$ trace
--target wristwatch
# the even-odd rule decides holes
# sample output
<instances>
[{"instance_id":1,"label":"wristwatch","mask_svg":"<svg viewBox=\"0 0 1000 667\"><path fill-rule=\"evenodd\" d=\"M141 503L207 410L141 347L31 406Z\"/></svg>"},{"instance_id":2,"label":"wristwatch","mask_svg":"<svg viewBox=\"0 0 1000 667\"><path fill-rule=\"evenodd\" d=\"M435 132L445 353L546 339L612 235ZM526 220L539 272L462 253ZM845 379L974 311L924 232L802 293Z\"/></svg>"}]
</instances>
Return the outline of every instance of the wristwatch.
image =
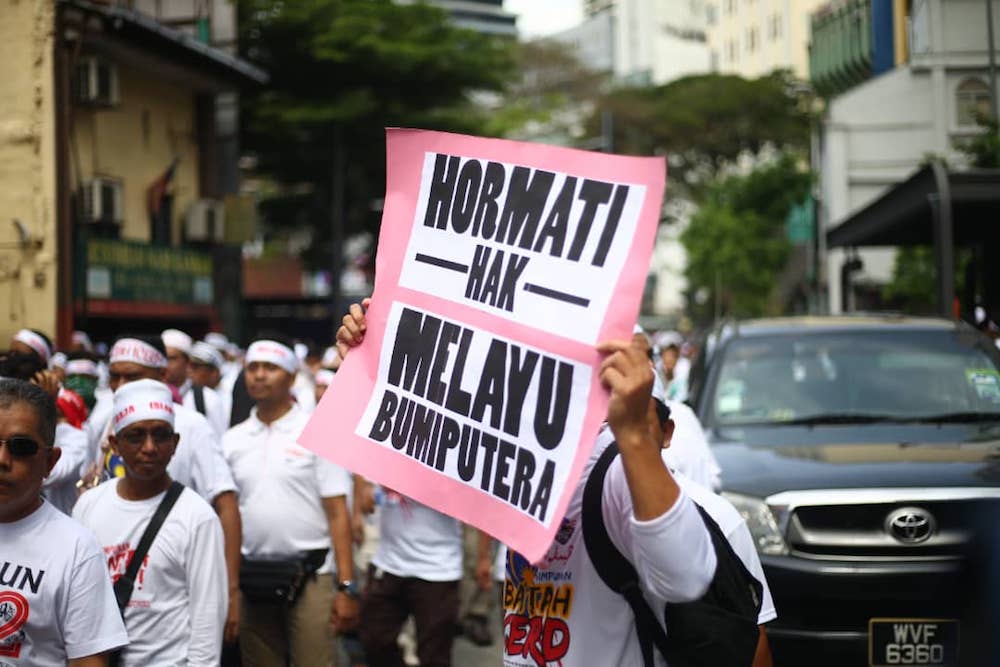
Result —
<instances>
[{"instance_id":1,"label":"wristwatch","mask_svg":"<svg viewBox=\"0 0 1000 667\"><path fill-rule=\"evenodd\" d=\"M359 597L359 593L357 585L354 580L343 580L338 583L336 591L345 593L352 597L357 598Z\"/></svg>"}]
</instances>

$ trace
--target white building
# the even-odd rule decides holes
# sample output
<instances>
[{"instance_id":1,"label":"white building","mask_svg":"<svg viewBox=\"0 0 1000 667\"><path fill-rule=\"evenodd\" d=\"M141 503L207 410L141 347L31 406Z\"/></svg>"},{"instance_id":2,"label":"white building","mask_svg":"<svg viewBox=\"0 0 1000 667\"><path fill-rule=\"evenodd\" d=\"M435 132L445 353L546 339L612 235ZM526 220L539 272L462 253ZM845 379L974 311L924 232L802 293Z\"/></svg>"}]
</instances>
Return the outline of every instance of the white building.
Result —
<instances>
[{"instance_id":1,"label":"white building","mask_svg":"<svg viewBox=\"0 0 1000 667\"><path fill-rule=\"evenodd\" d=\"M910 12L897 11L893 19L896 27L895 68L863 81L830 99L822 124L814 166L820 172L820 227L827 230L837 225L914 172L931 155L945 158L951 167L962 167L963 157L954 145L980 131L975 122L976 111L988 112L990 89L987 74L987 43L986 10L981 0L913 0ZM854 278L855 284L880 285L891 279L894 254L892 248L860 250L864 270ZM832 249L827 255L826 275L831 311L840 313L843 305L839 276L846 257L844 249ZM994 11L994 33L1000 37L1000 11Z\"/></svg>"},{"instance_id":2,"label":"white building","mask_svg":"<svg viewBox=\"0 0 1000 667\"><path fill-rule=\"evenodd\" d=\"M580 25L557 34L552 38L571 45L581 62L598 71L611 71L619 81L640 85L660 85L687 75L708 72L710 63L706 35L705 0L602 0L588 2L585 6L586 18Z\"/></svg>"}]
</instances>

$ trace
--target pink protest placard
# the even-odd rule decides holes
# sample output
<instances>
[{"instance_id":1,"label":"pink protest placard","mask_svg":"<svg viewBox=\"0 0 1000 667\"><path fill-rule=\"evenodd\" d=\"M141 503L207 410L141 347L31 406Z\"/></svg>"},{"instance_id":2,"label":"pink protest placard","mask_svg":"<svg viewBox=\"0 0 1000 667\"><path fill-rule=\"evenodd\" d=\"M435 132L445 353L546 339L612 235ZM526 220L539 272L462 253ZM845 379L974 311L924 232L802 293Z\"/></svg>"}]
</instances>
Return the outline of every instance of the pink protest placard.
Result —
<instances>
[{"instance_id":1,"label":"pink protest placard","mask_svg":"<svg viewBox=\"0 0 1000 667\"><path fill-rule=\"evenodd\" d=\"M303 445L350 470L485 531L535 562L546 552L561 521L606 412L608 394L597 377L601 359L594 346L601 340L631 337L646 277L666 181L663 159L616 156L541 145L417 130L387 131L387 192L376 261L376 282L363 343L349 354L299 440Z\"/></svg>"}]
</instances>

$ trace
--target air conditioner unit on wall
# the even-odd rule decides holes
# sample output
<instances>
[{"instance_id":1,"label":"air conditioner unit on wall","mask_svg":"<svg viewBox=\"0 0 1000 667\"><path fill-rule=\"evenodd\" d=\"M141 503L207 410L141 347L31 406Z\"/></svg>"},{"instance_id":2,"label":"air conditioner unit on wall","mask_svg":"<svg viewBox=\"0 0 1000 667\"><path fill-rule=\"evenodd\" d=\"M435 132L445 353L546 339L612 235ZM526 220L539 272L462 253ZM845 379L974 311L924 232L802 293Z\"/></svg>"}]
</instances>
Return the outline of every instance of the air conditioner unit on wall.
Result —
<instances>
[{"instance_id":1,"label":"air conditioner unit on wall","mask_svg":"<svg viewBox=\"0 0 1000 667\"><path fill-rule=\"evenodd\" d=\"M105 177L98 177L84 182L80 192L82 221L88 223L119 223L123 220L122 209L122 181Z\"/></svg>"},{"instance_id":2,"label":"air conditioner unit on wall","mask_svg":"<svg viewBox=\"0 0 1000 667\"><path fill-rule=\"evenodd\" d=\"M74 85L75 99L78 103L96 106L116 106L119 102L119 86L117 66L112 62L96 57L85 57L80 59L76 66L76 73Z\"/></svg>"},{"instance_id":3,"label":"air conditioner unit on wall","mask_svg":"<svg viewBox=\"0 0 1000 667\"><path fill-rule=\"evenodd\" d=\"M193 241L222 243L225 238L225 209L222 201L210 199L200 199L192 203L188 209L185 217L184 234L186 240Z\"/></svg>"}]
</instances>

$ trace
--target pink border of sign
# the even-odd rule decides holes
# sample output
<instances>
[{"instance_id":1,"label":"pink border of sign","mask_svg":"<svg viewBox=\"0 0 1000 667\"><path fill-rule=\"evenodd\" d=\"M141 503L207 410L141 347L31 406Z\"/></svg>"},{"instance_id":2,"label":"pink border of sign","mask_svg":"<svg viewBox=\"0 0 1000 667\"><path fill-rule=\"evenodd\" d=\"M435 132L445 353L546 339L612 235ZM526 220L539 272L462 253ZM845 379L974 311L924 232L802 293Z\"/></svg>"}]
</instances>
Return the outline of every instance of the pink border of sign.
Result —
<instances>
[{"instance_id":1,"label":"pink border of sign","mask_svg":"<svg viewBox=\"0 0 1000 667\"><path fill-rule=\"evenodd\" d=\"M384 445L375 444L353 433L368 404L377 375L379 350L364 343L346 359L299 440L303 445L350 470L396 490L424 504L488 532L533 562L540 560L550 546L590 454L592 444L606 413L608 395L596 374L602 357L592 347L437 297L401 287L398 283L415 216L425 152L438 152L530 166L608 181L644 184L647 188L635 236L615 289L615 294L601 327L600 340L631 338L647 273L665 185L665 162L658 158L640 158L594 153L557 147L418 130L394 129L387 130L387 193L376 263L376 285L368 315L367 340L382 341L391 304L397 301L524 342L525 344L592 365L590 396L581 436L562 497L551 498L545 526L479 489L454 481Z\"/></svg>"}]
</instances>

